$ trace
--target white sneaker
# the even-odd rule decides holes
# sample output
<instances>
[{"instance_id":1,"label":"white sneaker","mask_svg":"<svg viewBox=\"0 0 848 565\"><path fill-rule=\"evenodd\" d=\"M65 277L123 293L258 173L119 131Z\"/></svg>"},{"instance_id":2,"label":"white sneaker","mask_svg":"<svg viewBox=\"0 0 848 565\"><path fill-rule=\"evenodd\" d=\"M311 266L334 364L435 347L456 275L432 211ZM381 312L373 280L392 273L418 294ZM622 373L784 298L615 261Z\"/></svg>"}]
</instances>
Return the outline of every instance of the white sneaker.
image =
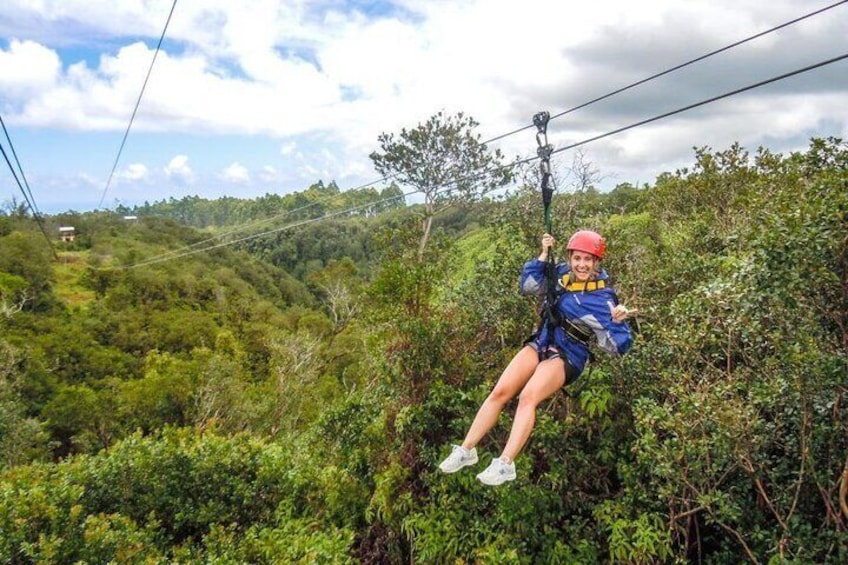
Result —
<instances>
[{"instance_id":1,"label":"white sneaker","mask_svg":"<svg viewBox=\"0 0 848 565\"><path fill-rule=\"evenodd\" d=\"M495 458L485 470L477 475L477 479L484 484L491 486L501 485L505 482L514 480L516 476L515 466L514 462L510 463L506 463L500 458Z\"/></svg>"},{"instance_id":2,"label":"white sneaker","mask_svg":"<svg viewBox=\"0 0 848 565\"><path fill-rule=\"evenodd\" d=\"M439 469L445 473L454 473L466 466L472 465L478 463L478 458L476 448L466 449L459 445L453 445L451 454L443 461L439 465Z\"/></svg>"}]
</instances>

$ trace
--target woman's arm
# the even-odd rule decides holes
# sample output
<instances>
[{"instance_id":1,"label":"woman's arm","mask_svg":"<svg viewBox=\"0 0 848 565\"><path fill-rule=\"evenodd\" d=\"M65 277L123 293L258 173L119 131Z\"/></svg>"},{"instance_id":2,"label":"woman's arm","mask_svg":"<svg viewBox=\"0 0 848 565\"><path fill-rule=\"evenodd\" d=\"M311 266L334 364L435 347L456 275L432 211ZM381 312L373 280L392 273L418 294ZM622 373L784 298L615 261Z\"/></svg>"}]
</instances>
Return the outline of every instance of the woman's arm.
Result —
<instances>
[{"instance_id":1,"label":"woman's arm","mask_svg":"<svg viewBox=\"0 0 848 565\"><path fill-rule=\"evenodd\" d=\"M610 288L580 295L580 302L587 313L580 317L580 321L591 329L596 337L599 348L615 356L622 356L628 351L632 344L632 335L629 327L622 316L621 311L626 308L618 304L614 291ZM619 308L617 317L613 314ZM632 313L633 309L626 312Z\"/></svg>"},{"instance_id":2,"label":"woman's arm","mask_svg":"<svg viewBox=\"0 0 848 565\"><path fill-rule=\"evenodd\" d=\"M554 247L556 243L555 238L549 234L544 234L541 240L541 252L538 258L528 261L523 267L519 283L522 294L540 296L545 294L546 290L546 271L548 254Z\"/></svg>"}]
</instances>

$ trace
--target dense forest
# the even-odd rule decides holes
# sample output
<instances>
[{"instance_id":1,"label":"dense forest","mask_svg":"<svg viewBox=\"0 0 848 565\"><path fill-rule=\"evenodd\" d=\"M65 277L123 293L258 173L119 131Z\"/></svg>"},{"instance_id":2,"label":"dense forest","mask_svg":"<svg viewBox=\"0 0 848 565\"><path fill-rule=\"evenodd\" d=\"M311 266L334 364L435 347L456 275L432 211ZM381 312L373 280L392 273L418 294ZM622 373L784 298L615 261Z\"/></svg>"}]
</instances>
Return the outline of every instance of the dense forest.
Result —
<instances>
[{"instance_id":1,"label":"dense forest","mask_svg":"<svg viewBox=\"0 0 848 565\"><path fill-rule=\"evenodd\" d=\"M553 201L554 232L562 242L577 228L597 229L608 239L606 268L613 274L621 301L640 310L633 349L620 360L599 353L588 372L543 405L514 482L493 489L480 484L471 472L444 476L435 467L464 433L495 380L537 321L536 301L519 295L516 282L523 262L536 255L544 225L538 188L530 181L511 192L407 206L398 186L341 193L335 184L318 183L300 193L249 200L185 198L108 212L69 213L43 218L48 232L73 224L76 241L50 245L27 210L9 205L0 215L0 560L4 563L717 563L847 563L848 548L848 143L834 139L813 139L805 151L785 155L739 147L695 149L692 167L662 174L651 185L559 191ZM509 431L510 406L480 449L495 456ZM226 237L227 229L255 222L251 238ZM429 241L421 239L428 212L434 213Z\"/></svg>"}]
</instances>

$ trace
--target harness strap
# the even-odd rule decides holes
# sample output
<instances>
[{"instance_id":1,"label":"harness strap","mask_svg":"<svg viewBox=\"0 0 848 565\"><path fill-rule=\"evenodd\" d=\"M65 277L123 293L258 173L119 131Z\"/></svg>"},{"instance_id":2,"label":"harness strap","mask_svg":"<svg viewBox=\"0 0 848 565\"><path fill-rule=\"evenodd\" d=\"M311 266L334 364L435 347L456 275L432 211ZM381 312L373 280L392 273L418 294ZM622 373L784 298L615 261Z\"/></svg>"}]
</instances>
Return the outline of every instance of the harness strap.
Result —
<instances>
[{"instance_id":1,"label":"harness strap","mask_svg":"<svg viewBox=\"0 0 848 565\"><path fill-rule=\"evenodd\" d=\"M566 318L561 321L560 325L567 335L589 347L590 341L593 336L592 332L576 325Z\"/></svg>"},{"instance_id":2,"label":"harness strap","mask_svg":"<svg viewBox=\"0 0 848 565\"><path fill-rule=\"evenodd\" d=\"M560 317L556 307L558 296L557 297L556 282L557 270L556 265L551 256L553 250L549 250L549 258L545 265L547 285L545 298L542 307L542 323L547 326L547 332L549 336L553 336L555 328L560 323ZM543 353L540 348L539 355L540 363L543 357Z\"/></svg>"}]
</instances>

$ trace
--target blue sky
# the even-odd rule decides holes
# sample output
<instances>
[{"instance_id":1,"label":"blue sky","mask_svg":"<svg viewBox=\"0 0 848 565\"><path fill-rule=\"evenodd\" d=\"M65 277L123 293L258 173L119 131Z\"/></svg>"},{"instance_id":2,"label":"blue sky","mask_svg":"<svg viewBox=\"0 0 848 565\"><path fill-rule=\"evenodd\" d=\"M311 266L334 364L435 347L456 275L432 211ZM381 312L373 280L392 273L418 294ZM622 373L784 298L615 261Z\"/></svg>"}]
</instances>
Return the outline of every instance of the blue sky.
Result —
<instances>
[{"instance_id":1,"label":"blue sky","mask_svg":"<svg viewBox=\"0 0 848 565\"><path fill-rule=\"evenodd\" d=\"M336 181L343 190L379 179L367 155L378 148L378 134L413 127L439 111L467 113L480 122L478 133L486 140L529 124L536 111L559 112L667 68L831 4L807 0L661 0L573 3L550 0L378 1L179 0L111 184L106 184L173 0L7 0L0 5L0 109L39 209L48 213L103 208L192 195L250 197L301 190L318 181ZM602 189L622 182L649 183L663 172L692 164L694 145L723 149L737 141L753 152L761 145L777 152L803 150L813 136L848 137L848 63L843 62L582 147L584 153L603 178ZM848 3L623 94L551 122L548 133L553 146L563 146L764 79L848 52ZM535 155L535 131L527 130L495 143L509 156ZM0 203L23 199L11 173L5 167L0 174ZM566 180L574 152L557 153L554 168Z\"/></svg>"}]
</instances>

